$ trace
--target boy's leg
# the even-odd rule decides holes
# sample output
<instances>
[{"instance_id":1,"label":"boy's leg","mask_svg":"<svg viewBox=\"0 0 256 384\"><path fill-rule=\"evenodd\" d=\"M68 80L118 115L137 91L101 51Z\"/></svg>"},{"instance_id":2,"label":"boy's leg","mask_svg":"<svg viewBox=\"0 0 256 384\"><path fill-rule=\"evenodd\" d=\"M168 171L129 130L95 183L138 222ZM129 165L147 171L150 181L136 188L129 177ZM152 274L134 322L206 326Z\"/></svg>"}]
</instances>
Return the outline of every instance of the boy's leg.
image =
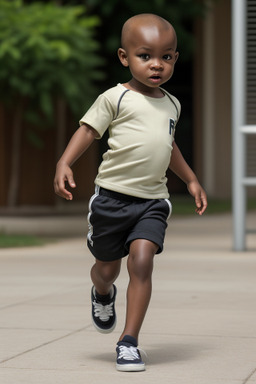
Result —
<instances>
[{"instance_id":1,"label":"boy's leg","mask_svg":"<svg viewBox=\"0 0 256 384\"><path fill-rule=\"evenodd\" d=\"M91 270L91 277L94 284L91 291L92 311L92 321L95 327L99 332L104 333L109 333L113 331L116 325L115 301L116 297L116 288L114 284L113 284L120 272L121 260L109 262L104 262L97 260Z\"/></svg>"},{"instance_id":2,"label":"boy's leg","mask_svg":"<svg viewBox=\"0 0 256 384\"><path fill-rule=\"evenodd\" d=\"M120 272L121 264L122 259L114 260L116 261L104 262L96 259L95 263L92 268L91 271L91 279L95 287L97 292L101 295L105 295L109 294L110 291L114 282L117 278Z\"/></svg>"},{"instance_id":3,"label":"boy's leg","mask_svg":"<svg viewBox=\"0 0 256 384\"><path fill-rule=\"evenodd\" d=\"M127 304L126 321L124 329L116 348L117 354L117 360L116 367L118 371L142 371L145 369L145 365L141 358L139 350L137 349L139 332L145 316L151 296L152 286L152 280L153 262L154 256L158 249L158 246L153 242L143 239L138 239L131 242L130 249L127 265L130 279L127 291Z\"/></svg>"},{"instance_id":4,"label":"boy's leg","mask_svg":"<svg viewBox=\"0 0 256 384\"><path fill-rule=\"evenodd\" d=\"M152 280L153 262L154 256L158 249L158 245L150 241L143 239L136 239L131 243L127 266L130 279L127 291L127 302L126 323L120 339L121 341L125 335L129 335L133 337L138 341L138 336L150 301L152 288Z\"/></svg>"}]
</instances>

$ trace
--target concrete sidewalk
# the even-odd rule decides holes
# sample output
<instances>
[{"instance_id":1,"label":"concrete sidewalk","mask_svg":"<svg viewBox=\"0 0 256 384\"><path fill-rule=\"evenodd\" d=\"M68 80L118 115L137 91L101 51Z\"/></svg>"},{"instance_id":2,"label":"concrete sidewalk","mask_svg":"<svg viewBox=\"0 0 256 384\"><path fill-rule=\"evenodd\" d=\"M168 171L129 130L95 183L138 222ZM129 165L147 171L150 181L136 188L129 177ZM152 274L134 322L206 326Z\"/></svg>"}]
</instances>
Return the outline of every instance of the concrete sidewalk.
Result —
<instances>
[{"instance_id":1,"label":"concrete sidewalk","mask_svg":"<svg viewBox=\"0 0 256 384\"><path fill-rule=\"evenodd\" d=\"M139 373L122 373L115 370L115 345L123 326L125 307L125 293L128 280L125 259L121 274L116 283L118 288L117 304L118 324L113 334L105 335L97 333L91 324L90 292L91 284L89 273L93 260L82 237L62 240L42 247L0 250L0 384L96 384L100 383L173 384L256 384L256 246L255 233L247 237L248 251L241 253L231 252L231 215L209 216L202 217L174 218L170 221L164 252L155 258L152 301L141 332L140 347L147 352L147 371ZM61 233L72 231L86 231L80 227L86 224L84 218L70 218L61 217L58 224ZM36 225L50 228L54 220L45 218ZM249 228L256 225L256 212L248 216ZM23 228L35 228L35 221L28 219Z\"/></svg>"}]
</instances>

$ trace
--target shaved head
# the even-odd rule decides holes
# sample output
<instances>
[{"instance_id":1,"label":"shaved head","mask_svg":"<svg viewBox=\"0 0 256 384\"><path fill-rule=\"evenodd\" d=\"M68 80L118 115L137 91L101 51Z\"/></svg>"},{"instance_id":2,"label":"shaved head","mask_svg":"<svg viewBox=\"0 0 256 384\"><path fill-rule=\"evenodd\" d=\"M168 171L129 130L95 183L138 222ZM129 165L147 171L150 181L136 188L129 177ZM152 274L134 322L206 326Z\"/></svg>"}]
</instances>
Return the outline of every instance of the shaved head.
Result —
<instances>
[{"instance_id":1,"label":"shaved head","mask_svg":"<svg viewBox=\"0 0 256 384\"><path fill-rule=\"evenodd\" d=\"M135 39L136 41L136 32L140 29L138 28L154 29L159 32L163 31L172 30L175 40L177 46L177 40L176 33L172 25L166 20L158 15L144 13L146 14L140 14L132 17L127 20L124 24L122 30L121 38L121 42L122 48L127 49L128 45Z\"/></svg>"}]
</instances>

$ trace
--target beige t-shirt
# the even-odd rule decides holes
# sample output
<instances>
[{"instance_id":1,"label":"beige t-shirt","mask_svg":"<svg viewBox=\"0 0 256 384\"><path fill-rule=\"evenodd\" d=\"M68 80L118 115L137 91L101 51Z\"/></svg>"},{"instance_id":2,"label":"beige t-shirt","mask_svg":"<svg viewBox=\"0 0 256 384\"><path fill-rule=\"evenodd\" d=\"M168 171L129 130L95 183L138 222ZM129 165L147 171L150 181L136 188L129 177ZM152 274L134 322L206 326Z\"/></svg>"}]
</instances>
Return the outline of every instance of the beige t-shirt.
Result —
<instances>
[{"instance_id":1,"label":"beige t-shirt","mask_svg":"<svg viewBox=\"0 0 256 384\"><path fill-rule=\"evenodd\" d=\"M180 103L176 98L163 90L165 95L161 98L152 98L126 88L120 84L101 94L80 121L80 125L84 123L89 125L95 129L101 138L106 130L109 129L109 137L108 141L109 149L105 152L95 180L96 185L111 190L125 194L148 199L168 198L166 171L170 162L176 124L180 113Z\"/></svg>"}]
</instances>

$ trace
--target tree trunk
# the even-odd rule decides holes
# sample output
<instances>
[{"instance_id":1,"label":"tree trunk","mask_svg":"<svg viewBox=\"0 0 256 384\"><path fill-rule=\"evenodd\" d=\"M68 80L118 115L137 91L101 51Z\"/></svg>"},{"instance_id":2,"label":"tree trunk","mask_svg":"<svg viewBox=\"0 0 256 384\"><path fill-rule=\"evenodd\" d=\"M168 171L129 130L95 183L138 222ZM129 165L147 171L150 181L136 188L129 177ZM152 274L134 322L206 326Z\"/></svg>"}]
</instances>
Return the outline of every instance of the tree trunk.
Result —
<instances>
[{"instance_id":1,"label":"tree trunk","mask_svg":"<svg viewBox=\"0 0 256 384\"><path fill-rule=\"evenodd\" d=\"M66 116L66 103L63 99L59 98L57 100L57 108L56 135L56 162L59 160L63 153L66 145L66 131L67 127ZM56 196L56 206L60 208L63 204L63 200Z\"/></svg>"},{"instance_id":2,"label":"tree trunk","mask_svg":"<svg viewBox=\"0 0 256 384\"><path fill-rule=\"evenodd\" d=\"M57 118L56 127L57 131L56 140L56 156L58 161L61 156L66 146L66 124L67 126L66 119L66 103L63 99L59 98L57 100Z\"/></svg>"},{"instance_id":3,"label":"tree trunk","mask_svg":"<svg viewBox=\"0 0 256 384\"><path fill-rule=\"evenodd\" d=\"M4 206L6 202L6 187L5 183L6 177L6 167L7 163L6 154L6 139L5 141L6 134L6 130L4 124L4 115L5 111L4 111L2 103L0 103L0 180L2 181L0 187L0 206Z\"/></svg>"},{"instance_id":4,"label":"tree trunk","mask_svg":"<svg viewBox=\"0 0 256 384\"><path fill-rule=\"evenodd\" d=\"M21 152L22 126L22 121L24 106L23 100L19 99L17 103L14 115L12 134L11 160L10 175L7 200L7 206L10 208L17 206L18 199L18 195L20 184L20 174Z\"/></svg>"}]
</instances>

